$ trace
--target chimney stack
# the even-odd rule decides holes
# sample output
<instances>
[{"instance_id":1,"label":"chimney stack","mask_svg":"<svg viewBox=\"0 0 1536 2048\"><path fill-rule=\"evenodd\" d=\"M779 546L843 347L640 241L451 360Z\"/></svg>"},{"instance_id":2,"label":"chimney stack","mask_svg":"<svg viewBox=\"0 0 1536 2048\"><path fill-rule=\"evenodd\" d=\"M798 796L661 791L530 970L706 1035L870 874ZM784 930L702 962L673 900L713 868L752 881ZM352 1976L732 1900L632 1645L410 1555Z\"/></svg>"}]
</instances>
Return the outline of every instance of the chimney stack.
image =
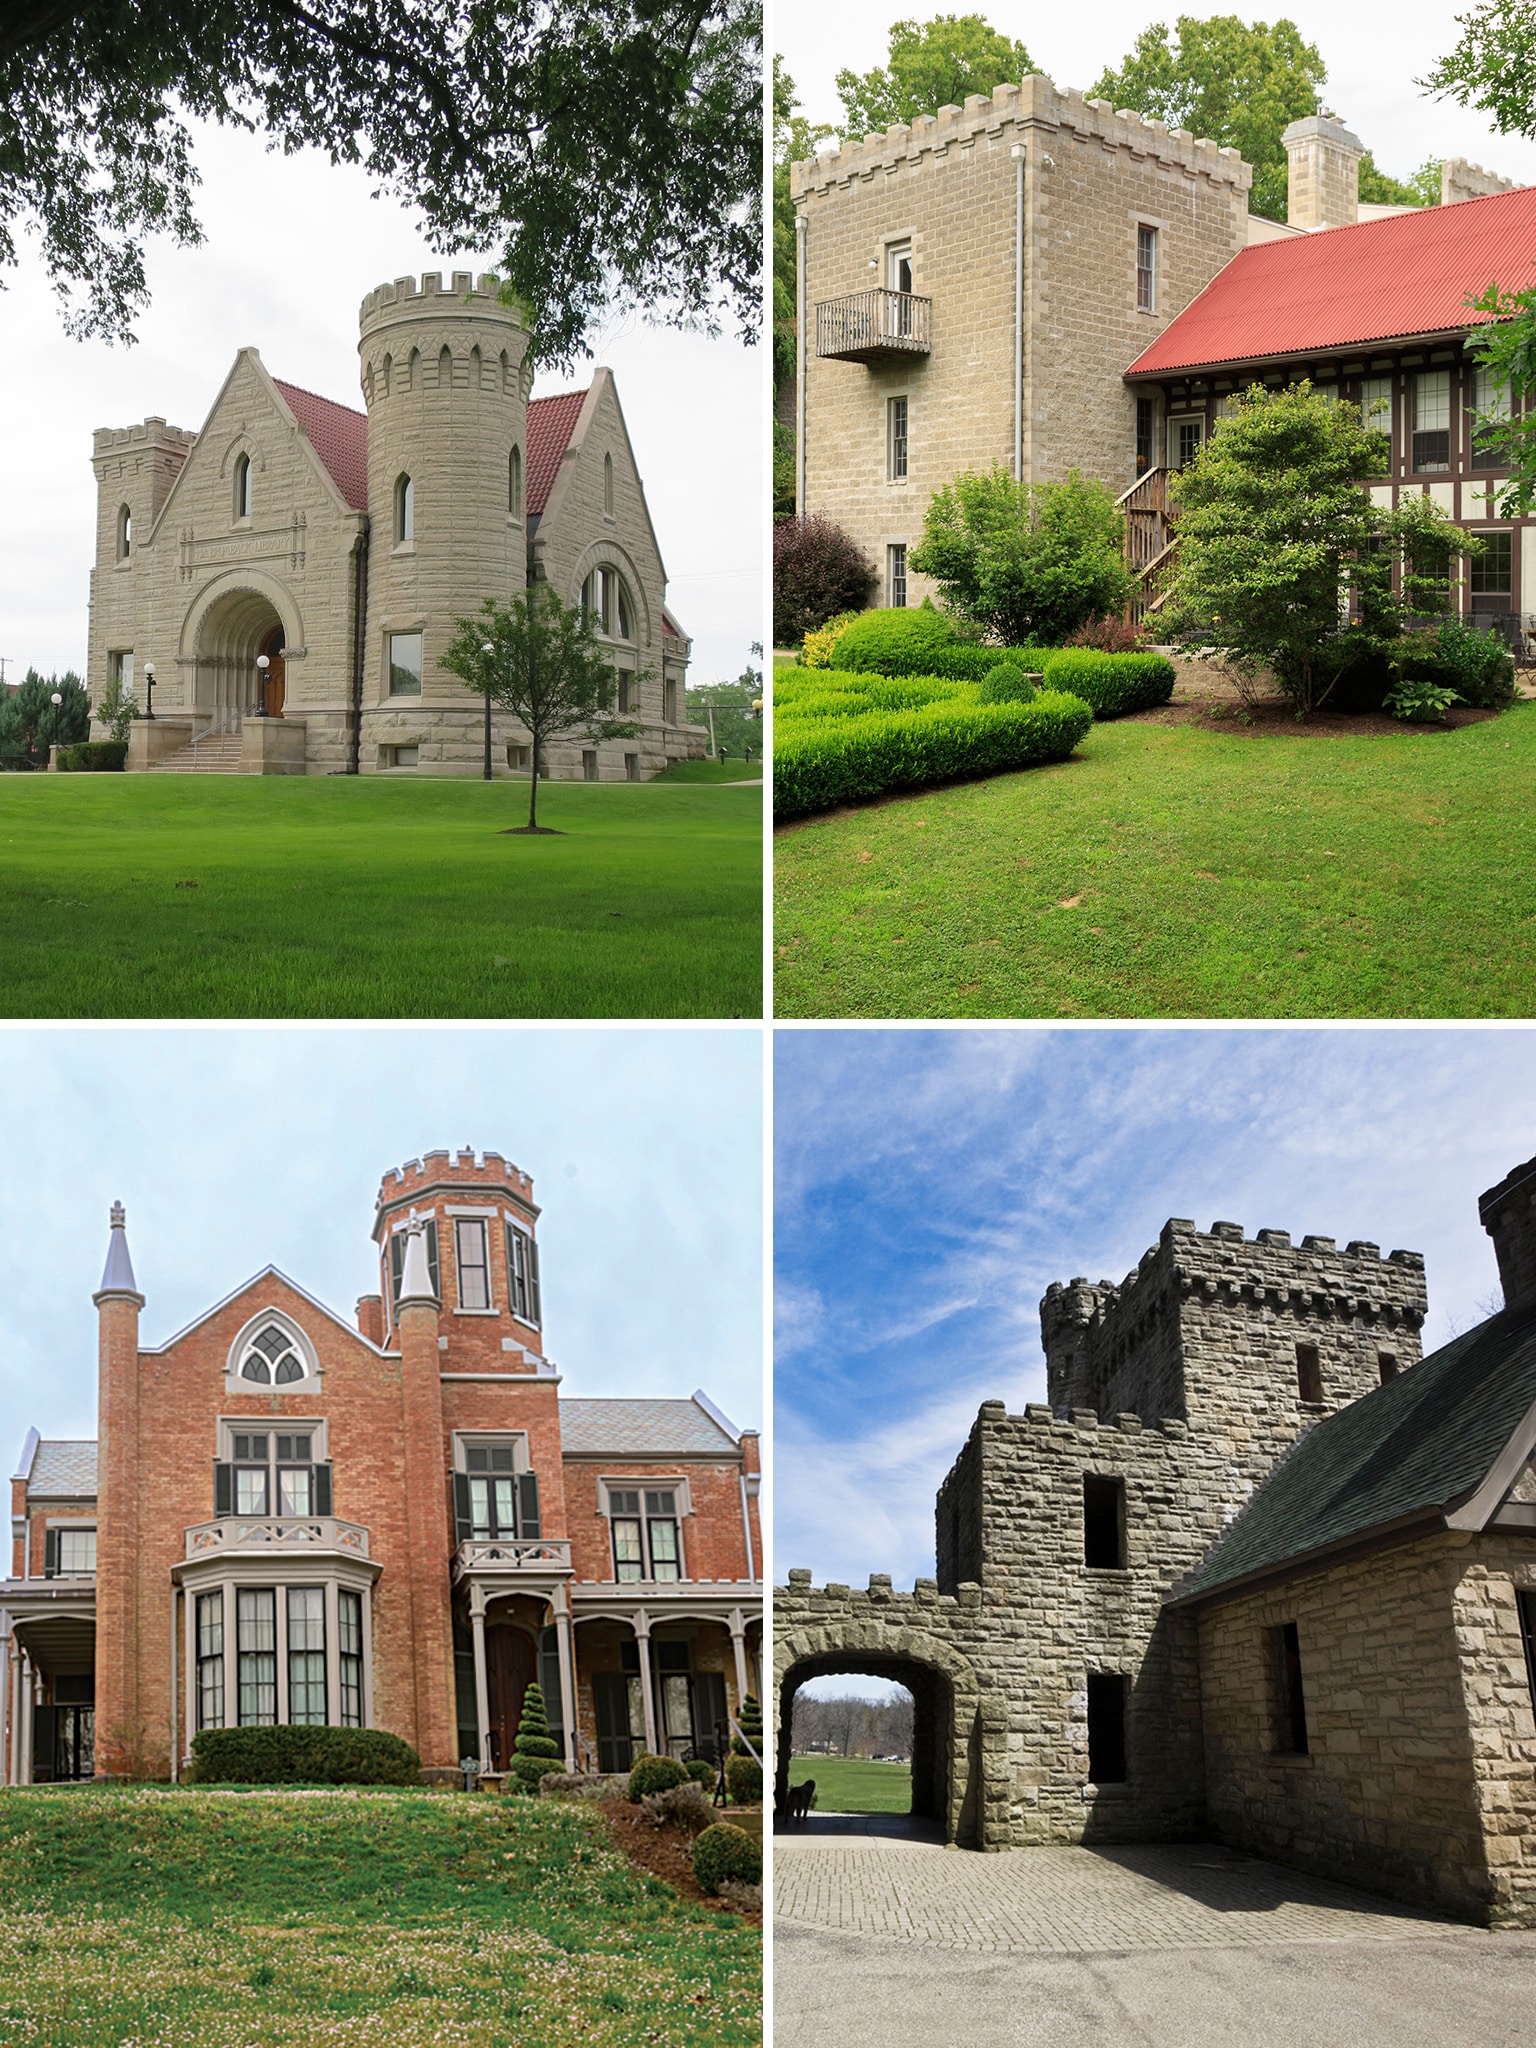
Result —
<instances>
[{"instance_id":1,"label":"chimney stack","mask_svg":"<svg viewBox=\"0 0 1536 2048\"><path fill-rule=\"evenodd\" d=\"M1353 133L1330 116L1313 115L1291 123L1281 136L1289 155L1287 225L1308 230L1355 224L1358 219L1358 174L1365 147Z\"/></svg>"},{"instance_id":2,"label":"chimney stack","mask_svg":"<svg viewBox=\"0 0 1536 2048\"><path fill-rule=\"evenodd\" d=\"M1536 1306L1536 1168L1535 1157L1512 1170L1501 1182L1480 1197L1478 1215L1494 1244L1506 1309L1518 1310Z\"/></svg>"}]
</instances>

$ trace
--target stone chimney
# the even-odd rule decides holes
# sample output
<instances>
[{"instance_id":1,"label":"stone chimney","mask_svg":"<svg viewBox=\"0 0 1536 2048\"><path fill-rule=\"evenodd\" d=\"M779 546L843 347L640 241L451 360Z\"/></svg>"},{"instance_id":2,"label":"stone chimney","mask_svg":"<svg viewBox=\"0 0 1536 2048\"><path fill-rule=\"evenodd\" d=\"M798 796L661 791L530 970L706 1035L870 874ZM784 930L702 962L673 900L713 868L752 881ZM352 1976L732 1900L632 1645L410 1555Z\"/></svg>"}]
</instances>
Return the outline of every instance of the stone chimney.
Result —
<instances>
[{"instance_id":1,"label":"stone chimney","mask_svg":"<svg viewBox=\"0 0 1536 2048\"><path fill-rule=\"evenodd\" d=\"M1336 119L1322 115L1313 115L1291 123L1282 134L1289 162L1287 225L1307 230L1355 224L1358 218L1358 172L1365 145Z\"/></svg>"},{"instance_id":2,"label":"stone chimney","mask_svg":"<svg viewBox=\"0 0 1536 2048\"><path fill-rule=\"evenodd\" d=\"M356 1306L356 1322L359 1332L381 1349L384 1341L383 1305L381 1295L369 1294L358 1298Z\"/></svg>"},{"instance_id":3,"label":"stone chimney","mask_svg":"<svg viewBox=\"0 0 1536 2048\"><path fill-rule=\"evenodd\" d=\"M1536 1178L1536 1157L1513 1169L1501 1182L1480 1197L1478 1215L1494 1244L1506 1308L1518 1310L1536 1306Z\"/></svg>"},{"instance_id":4,"label":"stone chimney","mask_svg":"<svg viewBox=\"0 0 1536 2048\"><path fill-rule=\"evenodd\" d=\"M1517 189L1516 181L1498 176L1461 158L1442 161L1440 204L1446 205Z\"/></svg>"}]
</instances>

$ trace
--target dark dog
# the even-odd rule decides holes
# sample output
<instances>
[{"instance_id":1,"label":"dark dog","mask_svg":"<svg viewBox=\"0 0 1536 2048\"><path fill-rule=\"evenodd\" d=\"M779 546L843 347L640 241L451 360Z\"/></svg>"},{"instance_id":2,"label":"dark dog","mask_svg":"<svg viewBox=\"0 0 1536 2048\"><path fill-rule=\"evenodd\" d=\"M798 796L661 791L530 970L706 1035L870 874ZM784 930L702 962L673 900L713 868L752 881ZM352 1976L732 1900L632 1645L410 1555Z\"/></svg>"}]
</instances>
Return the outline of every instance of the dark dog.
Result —
<instances>
[{"instance_id":1,"label":"dark dog","mask_svg":"<svg viewBox=\"0 0 1536 2048\"><path fill-rule=\"evenodd\" d=\"M806 1821L815 1800L815 1780L809 1780L790 1788L786 1800L786 1814L790 1821Z\"/></svg>"}]
</instances>

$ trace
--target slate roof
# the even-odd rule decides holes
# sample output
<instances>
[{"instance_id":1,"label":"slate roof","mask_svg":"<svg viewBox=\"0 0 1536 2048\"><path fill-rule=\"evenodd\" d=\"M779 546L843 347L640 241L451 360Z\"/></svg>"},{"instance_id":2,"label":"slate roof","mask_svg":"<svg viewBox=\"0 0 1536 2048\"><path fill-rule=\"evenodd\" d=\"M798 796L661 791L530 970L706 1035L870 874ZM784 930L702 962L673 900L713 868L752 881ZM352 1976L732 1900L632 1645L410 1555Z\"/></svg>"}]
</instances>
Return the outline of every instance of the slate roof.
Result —
<instances>
[{"instance_id":1,"label":"slate roof","mask_svg":"<svg viewBox=\"0 0 1536 2048\"><path fill-rule=\"evenodd\" d=\"M587 393L586 389L530 400L527 411L528 437L526 475L526 505L529 517L539 517L545 509L564 454L571 441Z\"/></svg>"},{"instance_id":2,"label":"slate roof","mask_svg":"<svg viewBox=\"0 0 1536 2048\"><path fill-rule=\"evenodd\" d=\"M1129 376L1198 368L1463 330L1475 322L1465 302L1496 280L1504 289L1523 290L1536 283L1536 188L1527 188L1257 244L1238 253L1130 367Z\"/></svg>"},{"instance_id":3,"label":"slate roof","mask_svg":"<svg viewBox=\"0 0 1536 2048\"><path fill-rule=\"evenodd\" d=\"M590 1455L604 1453L645 1458L662 1458L673 1455L714 1453L736 1459L739 1447L694 1401L671 1399L577 1399L561 1399L559 1407L564 1452Z\"/></svg>"},{"instance_id":4,"label":"slate roof","mask_svg":"<svg viewBox=\"0 0 1536 2048\"><path fill-rule=\"evenodd\" d=\"M1536 1317L1504 1310L1395 1379L1314 1426L1281 1463L1197 1574L1176 1596L1181 1601L1201 1596L1248 1576L1293 1564L1324 1548L1455 1506L1476 1490L1536 1399Z\"/></svg>"},{"instance_id":5,"label":"slate roof","mask_svg":"<svg viewBox=\"0 0 1536 2048\"><path fill-rule=\"evenodd\" d=\"M274 378L275 385L306 432L318 456L338 486L348 506L361 511L367 511L367 415Z\"/></svg>"},{"instance_id":6,"label":"slate roof","mask_svg":"<svg viewBox=\"0 0 1536 2048\"><path fill-rule=\"evenodd\" d=\"M28 1494L49 1498L95 1498L97 1489L97 1440L42 1440L37 1446L28 1477Z\"/></svg>"}]
</instances>

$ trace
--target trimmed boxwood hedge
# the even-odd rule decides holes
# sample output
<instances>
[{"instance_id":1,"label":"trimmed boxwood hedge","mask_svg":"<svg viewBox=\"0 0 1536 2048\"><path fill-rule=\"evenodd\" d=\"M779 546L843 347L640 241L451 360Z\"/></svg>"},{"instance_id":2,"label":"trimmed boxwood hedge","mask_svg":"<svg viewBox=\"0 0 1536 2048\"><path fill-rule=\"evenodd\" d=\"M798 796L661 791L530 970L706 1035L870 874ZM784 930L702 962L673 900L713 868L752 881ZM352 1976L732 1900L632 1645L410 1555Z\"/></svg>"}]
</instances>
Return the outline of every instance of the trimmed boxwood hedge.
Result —
<instances>
[{"instance_id":1,"label":"trimmed boxwood hedge","mask_svg":"<svg viewBox=\"0 0 1536 2048\"><path fill-rule=\"evenodd\" d=\"M1111 719L1168 702L1177 676L1173 663L1157 654L1112 654L1084 648L1056 650L1047 656L1044 669L1048 689L1068 692L1088 703L1097 719Z\"/></svg>"},{"instance_id":2,"label":"trimmed boxwood hedge","mask_svg":"<svg viewBox=\"0 0 1536 2048\"><path fill-rule=\"evenodd\" d=\"M127 741L85 741L60 749L57 759L58 770L65 772L122 772L125 768L128 745Z\"/></svg>"},{"instance_id":3,"label":"trimmed boxwood hedge","mask_svg":"<svg viewBox=\"0 0 1536 2048\"><path fill-rule=\"evenodd\" d=\"M689 1781L690 1774L685 1765L673 1756L644 1753L634 1760L628 1779L628 1798L635 1803L643 1797L664 1791Z\"/></svg>"},{"instance_id":4,"label":"trimmed boxwood hedge","mask_svg":"<svg viewBox=\"0 0 1536 2048\"><path fill-rule=\"evenodd\" d=\"M284 1725L205 1729L193 1736L191 1780L200 1783L292 1783L416 1785L419 1781L420 1756L398 1736L379 1730L322 1725Z\"/></svg>"},{"instance_id":5,"label":"trimmed boxwood hedge","mask_svg":"<svg viewBox=\"0 0 1536 2048\"><path fill-rule=\"evenodd\" d=\"M808 671L782 675L775 685L774 704L776 720L856 715L861 710L907 710L941 700L974 701L974 692L968 683L952 678L923 676L890 678L867 672Z\"/></svg>"},{"instance_id":6,"label":"trimmed boxwood hedge","mask_svg":"<svg viewBox=\"0 0 1536 2048\"><path fill-rule=\"evenodd\" d=\"M983 678L979 687L979 701L984 703L1011 702L1029 703L1037 695L1040 684L1031 678L1031 674L1012 660L995 664Z\"/></svg>"},{"instance_id":7,"label":"trimmed boxwood hedge","mask_svg":"<svg viewBox=\"0 0 1536 2048\"><path fill-rule=\"evenodd\" d=\"M726 1763L726 1779L728 1796L732 1804L740 1806L761 1803L763 1796L763 1776L761 1766L750 1756L730 1755Z\"/></svg>"},{"instance_id":8,"label":"trimmed boxwood hedge","mask_svg":"<svg viewBox=\"0 0 1536 2048\"><path fill-rule=\"evenodd\" d=\"M939 674L943 655L957 644L953 623L930 606L908 608L877 608L860 613L836 640L832 650L832 666L838 669L864 670L890 677Z\"/></svg>"},{"instance_id":9,"label":"trimmed boxwood hedge","mask_svg":"<svg viewBox=\"0 0 1536 2048\"><path fill-rule=\"evenodd\" d=\"M763 1868L762 1845L753 1835L731 1823L721 1822L706 1828L696 1839L693 1852L693 1873L702 1890L711 1895L718 1893L721 1884L730 1878L748 1884L761 1884Z\"/></svg>"},{"instance_id":10,"label":"trimmed boxwood hedge","mask_svg":"<svg viewBox=\"0 0 1536 2048\"><path fill-rule=\"evenodd\" d=\"M870 714L859 718L788 721L775 734L773 760L775 816L789 818L902 789L953 779L997 773L1067 756L1085 735L1093 719L1089 706L1076 698L1047 689L1027 705L942 701L914 711Z\"/></svg>"}]
</instances>

